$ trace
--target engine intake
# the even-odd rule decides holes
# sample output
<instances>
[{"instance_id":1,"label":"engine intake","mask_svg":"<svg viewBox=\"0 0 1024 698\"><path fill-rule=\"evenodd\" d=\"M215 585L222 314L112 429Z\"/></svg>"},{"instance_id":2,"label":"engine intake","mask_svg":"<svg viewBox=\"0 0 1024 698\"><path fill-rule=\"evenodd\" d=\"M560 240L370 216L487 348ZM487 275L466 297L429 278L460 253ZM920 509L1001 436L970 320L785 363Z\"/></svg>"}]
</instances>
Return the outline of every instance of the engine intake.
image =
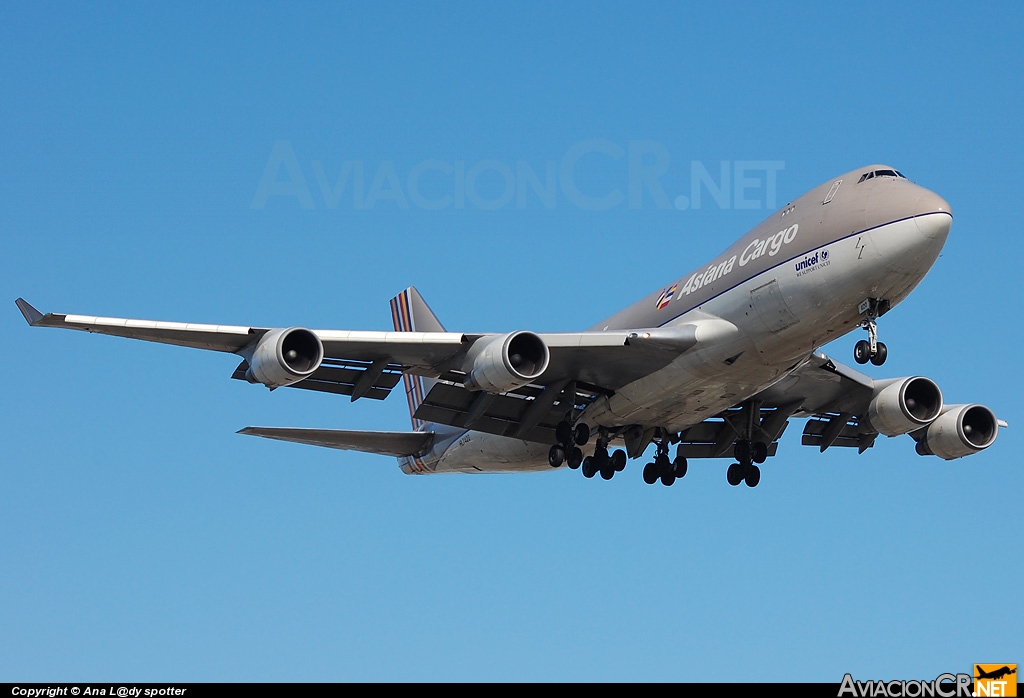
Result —
<instances>
[{"instance_id":1,"label":"engine intake","mask_svg":"<svg viewBox=\"0 0 1024 698\"><path fill-rule=\"evenodd\" d=\"M302 328L273 329L262 336L248 359L249 367L246 373L246 379L252 383L261 383L272 389L293 384L308 377L319 368L324 356L323 346L318 336L310 330Z\"/></svg>"},{"instance_id":2,"label":"engine intake","mask_svg":"<svg viewBox=\"0 0 1024 698\"><path fill-rule=\"evenodd\" d=\"M976 453L988 447L995 441L998 431L998 422L993 412L987 407L976 404L947 406L944 412L929 425L917 442L916 450L919 455L935 455L947 461Z\"/></svg>"},{"instance_id":3,"label":"engine intake","mask_svg":"<svg viewBox=\"0 0 1024 698\"><path fill-rule=\"evenodd\" d=\"M872 427L880 433L889 436L897 436L911 432L929 424L939 416L943 407L942 395L938 386L931 380L922 376L890 380L878 387L868 407L868 419Z\"/></svg>"},{"instance_id":4,"label":"engine intake","mask_svg":"<svg viewBox=\"0 0 1024 698\"><path fill-rule=\"evenodd\" d=\"M550 359L549 349L539 335L528 331L517 331L506 335L478 340L479 350L475 344L467 358L470 366L464 383L468 388L494 393L507 392L529 384L540 377L547 369Z\"/></svg>"}]
</instances>

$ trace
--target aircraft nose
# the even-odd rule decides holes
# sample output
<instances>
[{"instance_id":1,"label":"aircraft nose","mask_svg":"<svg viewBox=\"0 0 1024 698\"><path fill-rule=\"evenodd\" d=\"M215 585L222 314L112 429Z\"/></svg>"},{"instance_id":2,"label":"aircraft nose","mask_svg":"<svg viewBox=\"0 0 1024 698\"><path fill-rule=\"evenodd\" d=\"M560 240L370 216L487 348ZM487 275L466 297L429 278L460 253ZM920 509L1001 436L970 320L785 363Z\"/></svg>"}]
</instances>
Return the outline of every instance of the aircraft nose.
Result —
<instances>
[{"instance_id":1,"label":"aircraft nose","mask_svg":"<svg viewBox=\"0 0 1024 698\"><path fill-rule=\"evenodd\" d=\"M933 192L926 190L916 200L914 211L915 221L920 232L925 236L932 239L945 239L951 226L952 218L952 211L950 205L941 197Z\"/></svg>"}]
</instances>

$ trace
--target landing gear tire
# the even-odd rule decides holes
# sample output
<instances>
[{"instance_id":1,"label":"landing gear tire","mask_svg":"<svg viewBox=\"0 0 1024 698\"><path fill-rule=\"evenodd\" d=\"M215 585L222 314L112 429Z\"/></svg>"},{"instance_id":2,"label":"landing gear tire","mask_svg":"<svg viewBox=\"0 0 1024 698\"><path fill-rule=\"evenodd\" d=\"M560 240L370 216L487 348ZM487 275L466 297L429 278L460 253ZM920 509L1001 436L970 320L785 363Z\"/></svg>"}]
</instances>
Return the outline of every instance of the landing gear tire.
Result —
<instances>
[{"instance_id":1,"label":"landing gear tire","mask_svg":"<svg viewBox=\"0 0 1024 698\"><path fill-rule=\"evenodd\" d=\"M686 458L677 455L676 459L673 462L673 467L675 478L681 478L685 476L688 470L688 464Z\"/></svg>"},{"instance_id":2,"label":"landing gear tire","mask_svg":"<svg viewBox=\"0 0 1024 698\"><path fill-rule=\"evenodd\" d=\"M591 458L595 471L600 473L605 480L611 479L615 472L614 468L611 463L611 459L606 449L599 446Z\"/></svg>"},{"instance_id":3,"label":"landing gear tire","mask_svg":"<svg viewBox=\"0 0 1024 698\"><path fill-rule=\"evenodd\" d=\"M751 458L754 463L761 464L765 462L768 456L768 445L762 442L755 442L752 447L752 454Z\"/></svg>"},{"instance_id":4,"label":"landing gear tire","mask_svg":"<svg viewBox=\"0 0 1024 698\"><path fill-rule=\"evenodd\" d=\"M870 343L866 340L860 340L855 344L854 351L854 355L855 361L859 364L866 364L871 358Z\"/></svg>"},{"instance_id":5,"label":"landing gear tire","mask_svg":"<svg viewBox=\"0 0 1024 698\"><path fill-rule=\"evenodd\" d=\"M654 462L650 462L643 468L643 478L646 484L653 485L659 479L659 475L656 464Z\"/></svg>"},{"instance_id":6,"label":"landing gear tire","mask_svg":"<svg viewBox=\"0 0 1024 698\"><path fill-rule=\"evenodd\" d=\"M752 465L747 470L744 480L747 486L752 488L757 486L761 476L759 467L756 465Z\"/></svg>"},{"instance_id":7,"label":"landing gear tire","mask_svg":"<svg viewBox=\"0 0 1024 698\"><path fill-rule=\"evenodd\" d=\"M745 468L739 463L734 463L729 466L727 473L727 479L730 485L735 486L739 485L744 479L744 472Z\"/></svg>"},{"instance_id":8,"label":"landing gear tire","mask_svg":"<svg viewBox=\"0 0 1024 698\"><path fill-rule=\"evenodd\" d=\"M557 468L561 466L565 459L565 450L559 445L555 445L550 448L548 455L548 463L553 468Z\"/></svg>"},{"instance_id":9,"label":"landing gear tire","mask_svg":"<svg viewBox=\"0 0 1024 698\"><path fill-rule=\"evenodd\" d=\"M593 457L585 457L582 462L582 473L587 478L592 478L596 474L598 469Z\"/></svg>"},{"instance_id":10,"label":"landing gear tire","mask_svg":"<svg viewBox=\"0 0 1024 698\"><path fill-rule=\"evenodd\" d=\"M876 366L880 366L885 363L887 356L887 348L885 344L879 341L876 345L876 354L869 359L871 363Z\"/></svg>"},{"instance_id":11,"label":"landing gear tire","mask_svg":"<svg viewBox=\"0 0 1024 698\"><path fill-rule=\"evenodd\" d=\"M588 442L591 434L589 426L587 424L580 422L576 426L573 432L573 439L576 445L583 446Z\"/></svg>"},{"instance_id":12,"label":"landing gear tire","mask_svg":"<svg viewBox=\"0 0 1024 698\"><path fill-rule=\"evenodd\" d=\"M671 486L677 478L678 473L673 462L669 461L668 456L663 453L656 457L655 465L657 474L664 486Z\"/></svg>"},{"instance_id":13,"label":"landing gear tire","mask_svg":"<svg viewBox=\"0 0 1024 698\"><path fill-rule=\"evenodd\" d=\"M611 462L615 471L619 472L623 471L627 461L627 457L625 451L618 449L611 454Z\"/></svg>"},{"instance_id":14,"label":"landing gear tire","mask_svg":"<svg viewBox=\"0 0 1024 698\"><path fill-rule=\"evenodd\" d=\"M581 449L575 446L569 453L567 457L567 463L569 468L574 470L579 468L583 460L583 453Z\"/></svg>"}]
</instances>

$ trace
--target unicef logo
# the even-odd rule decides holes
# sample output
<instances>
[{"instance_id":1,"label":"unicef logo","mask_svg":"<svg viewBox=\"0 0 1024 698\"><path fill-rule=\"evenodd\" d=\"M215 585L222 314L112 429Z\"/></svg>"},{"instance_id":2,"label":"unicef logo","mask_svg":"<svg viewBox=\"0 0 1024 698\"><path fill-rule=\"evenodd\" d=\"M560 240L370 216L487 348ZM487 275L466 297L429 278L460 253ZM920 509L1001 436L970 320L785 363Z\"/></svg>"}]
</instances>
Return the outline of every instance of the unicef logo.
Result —
<instances>
[{"instance_id":1,"label":"unicef logo","mask_svg":"<svg viewBox=\"0 0 1024 698\"><path fill-rule=\"evenodd\" d=\"M820 252L820 258L823 262L824 261L828 259L829 253L827 249L822 249Z\"/></svg>"}]
</instances>

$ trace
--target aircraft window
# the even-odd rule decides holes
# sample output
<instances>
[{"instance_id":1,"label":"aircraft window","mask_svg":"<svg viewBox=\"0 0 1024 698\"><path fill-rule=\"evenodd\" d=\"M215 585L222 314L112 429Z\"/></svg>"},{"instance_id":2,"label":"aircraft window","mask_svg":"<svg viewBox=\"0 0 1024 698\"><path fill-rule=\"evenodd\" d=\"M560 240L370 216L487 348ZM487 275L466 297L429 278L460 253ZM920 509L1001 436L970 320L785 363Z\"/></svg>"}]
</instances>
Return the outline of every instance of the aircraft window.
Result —
<instances>
[{"instance_id":1,"label":"aircraft window","mask_svg":"<svg viewBox=\"0 0 1024 698\"><path fill-rule=\"evenodd\" d=\"M859 183L872 178L885 176L888 177L894 177L908 179L896 170L881 170L865 173L858 182Z\"/></svg>"}]
</instances>

